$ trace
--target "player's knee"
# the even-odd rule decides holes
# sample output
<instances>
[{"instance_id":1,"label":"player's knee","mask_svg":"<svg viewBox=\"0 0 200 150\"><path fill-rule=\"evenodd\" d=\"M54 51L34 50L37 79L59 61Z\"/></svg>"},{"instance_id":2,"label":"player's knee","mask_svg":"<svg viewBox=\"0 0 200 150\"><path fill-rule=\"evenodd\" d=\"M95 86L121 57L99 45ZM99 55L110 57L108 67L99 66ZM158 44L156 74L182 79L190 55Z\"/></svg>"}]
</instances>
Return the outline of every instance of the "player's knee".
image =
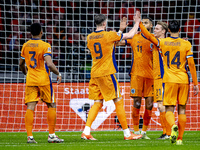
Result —
<instances>
[{"instance_id":1,"label":"player's knee","mask_svg":"<svg viewBox=\"0 0 200 150\"><path fill-rule=\"evenodd\" d=\"M157 102L158 104L158 110L161 112L165 112L165 106L163 106L163 102Z\"/></svg>"},{"instance_id":2,"label":"player's knee","mask_svg":"<svg viewBox=\"0 0 200 150\"><path fill-rule=\"evenodd\" d=\"M122 97L119 97L112 100L114 101L112 102L116 103L122 99Z\"/></svg>"},{"instance_id":3,"label":"player's knee","mask_svg":"<svg viewBox=\"0 0 200 150\"><path fill-rule=\"evenodd\" d=\"M181 114L185 114L186 106L187 105L178 105L178 114L180 115Z\"/></svg>"},{"instance_id":4,"label":"player's knee","mask_svg":"<svg viewBox=\"0 0 200 150\"><path fill-rule=\"evenodd\" d=\"M146 109L151 110L152 110L153 106L153 103L149 102L148 104L147 102Z\"/></svg>"},{"instance_id":5,"label":"player's knee","mask_svg":"<svg viewBox=\"0 0 200 150\"><path fill-rule=\"evenodd\" d=\"M47 107L50 108L56 108L56 103L47 103Z\"/></svg>"},{"instance_id":6,"label":"player's knee","mask_svg":"<svg viewBox=\"0 0 200 150\"><path fill-rule=\"evenodd\" d=\"M140 109L141 105L141 102L139 101L134 101L134 107L138 109Z\"/></svg>"},{"instance_id":7,"label":"player's knee","mask_svg":"<svg viewBox=\"0 0 200 150\"><path fill-rule=\"evenodd\" d=\"M27 109L29 109L33 111L35 110L35 105L36 107L37 102L30 102L28 103L27 104Z\"/></svg>"}]
</instances>

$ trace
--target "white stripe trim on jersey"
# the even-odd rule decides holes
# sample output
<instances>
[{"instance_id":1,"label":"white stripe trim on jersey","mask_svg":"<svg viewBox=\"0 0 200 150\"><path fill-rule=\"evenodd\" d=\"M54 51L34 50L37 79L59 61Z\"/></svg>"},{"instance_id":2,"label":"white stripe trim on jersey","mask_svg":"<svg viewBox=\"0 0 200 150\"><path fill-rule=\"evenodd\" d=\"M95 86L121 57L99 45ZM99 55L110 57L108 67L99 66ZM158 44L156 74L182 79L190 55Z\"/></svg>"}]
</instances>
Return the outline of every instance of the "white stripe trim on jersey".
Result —
<instances>
[{"instance_id":1,"label":"white stripe trim on jersey","mask_svg":"<svg viewBox=\"0 0 200 150\"><path fill-rule=\"evenodd\" d=\"M21 59L25 59L25 58L21 56Z\"/></svg>"},{"instance_id":2,"label":"white stripe trim on jersey","mask_svg":"<svg viewBox=\"0 0 200 150\"><path fill-rule=\"evenodd\" d=\"M54 90L53 93L53 99L52 103L54 103Z\"/></svg>"},{"instance_id":3,"label":"white stripe trim on jersey","mask_svg":"<svg viewBox=\"0 0 200 150\"><path fill-rule=\"evenodd\" d=\"M186 56L186 58L194 57L192 56L194 55L190 55Z\"/></svg>"}]
</instances>

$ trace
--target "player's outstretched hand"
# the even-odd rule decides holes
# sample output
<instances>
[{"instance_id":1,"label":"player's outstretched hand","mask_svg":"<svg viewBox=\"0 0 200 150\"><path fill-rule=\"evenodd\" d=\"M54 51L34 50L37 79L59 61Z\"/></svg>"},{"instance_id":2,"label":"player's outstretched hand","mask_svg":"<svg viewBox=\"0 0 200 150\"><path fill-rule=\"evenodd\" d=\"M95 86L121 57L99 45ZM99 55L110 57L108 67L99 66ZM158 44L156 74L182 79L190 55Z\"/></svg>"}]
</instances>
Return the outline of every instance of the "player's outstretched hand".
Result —
<instances>
[{"instance_id":1,"label":"player's outstretched hand","mask_svg":"<svg viewBox=\"0 0 200 150\"><path fill-rule=\"evenodd\" d=\"M120 30L123 32L129 24L127 23L127 19L128 18L124 17L120 20Z\"/></svg>"},{"instance_id":2,"label":"player's outstretched hand","mask_svg":"<svg viewBox=\"0 0 200 150\"><path fill-rule=\"evenodd\" d=\"M61 82L62 78L63 77L58 75L57 78L57 84L59 85Z\"/></svg>"},{"instance_id":3,"label":"player's outstretched hand","mask_svg":"<svg viewBox=\"0 0 200 150\"><path fill-rule=\"evenodd\" d=\"M140 11L136 11L136 13L134 17L134 21L137 23L140 23L141 19L141 16Z\"/></svg>"},{"instance_id":4,"label":"player's outstretched hand","mask_svg":"<svg viewBox=\"0 0 200 150\"><path fill-rule=\"evenodd\" d=\"M194 91L194 96L196 96L198 94L199 90L198 85L194 85L193 89Z\"/></svg>"}]
</instances>

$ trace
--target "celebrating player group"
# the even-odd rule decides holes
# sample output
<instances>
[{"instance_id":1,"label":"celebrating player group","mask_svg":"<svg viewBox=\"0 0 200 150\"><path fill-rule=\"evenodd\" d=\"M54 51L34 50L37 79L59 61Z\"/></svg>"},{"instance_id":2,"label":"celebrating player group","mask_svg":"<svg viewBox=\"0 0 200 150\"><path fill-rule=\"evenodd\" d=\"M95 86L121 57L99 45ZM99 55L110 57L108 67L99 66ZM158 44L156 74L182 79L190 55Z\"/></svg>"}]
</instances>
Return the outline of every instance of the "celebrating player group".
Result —
<instances>
[{"instance_id":1,"label":"celebrating player group","mask_svg":"<svg viewBox=\"0 0 200 150\"><path fill-rule=\"evenodd\" d=\"M187 73L187 64L188 64L194 85L193 89L196 96L199 90L198 87L197 76L190 42L183 39L179 38L180 25L178 21L173 20L168 23L162 22L158 22L154 30L154 34L151 34L153 23L151 18L145 17L141 20L140 12L138 10L134 17L135 26L127 33L122 33L128 25L125 17L121 19L119 32L112 31L106 32L107 20L106 16L99 14L94 17L94 21L96 25L96 30L87 36L87 47L90 51L93 60L91 72L91 78L89 84L89 99L94 100L94 104L90 109L85 127L81 135L81 139L88 140L97 140L91 135L90 130L92 124L103 106L103 100L108 101L113 100L116 108L116 113L123 130L124 136L124 140L149 139L146 132L151 119L153 102L157 102L160 113L160 119L163 130L163 134L157 139L170 139L171 144L182 145L182 139L186 123L186 106L189 95L189 81ZM55 143L65 142L55 135L56 115L56 102L51 80L49 74L50 71L57 75L58 85L61 81L61 75L52 62L51 55L51 46L47 43L41 40L43 31L40 24L35 23L31 25L31 33L33 38L24 44L21 53L20 64L20 68L26 77L25 103L27 106L27 111L25 117L25 124L27 132L27 143L37 143L33 137L32 133L33 121L33 114L37 103L40 99L47 104L48 110L47 118L49 126L49 131L48 142ZM119 84L115 75L118 70L115 58L115 47L128 44L132 47L132 63L130 73L130 96L133 100L133 105L132 114L134 133L132 133L128 127L126 117L124 106L124 102L120 92ZM143 127L141 133L139 129L139 120L142 97L145 99L145 110L143 118ZM178 124L176 125L175 121L174 110L177 103L178 105L177 109L178 113ZM170 32L170 37L166 37L166 32ZM137 32L139 27L142 32Z\"/></svg>"}]
</instances>

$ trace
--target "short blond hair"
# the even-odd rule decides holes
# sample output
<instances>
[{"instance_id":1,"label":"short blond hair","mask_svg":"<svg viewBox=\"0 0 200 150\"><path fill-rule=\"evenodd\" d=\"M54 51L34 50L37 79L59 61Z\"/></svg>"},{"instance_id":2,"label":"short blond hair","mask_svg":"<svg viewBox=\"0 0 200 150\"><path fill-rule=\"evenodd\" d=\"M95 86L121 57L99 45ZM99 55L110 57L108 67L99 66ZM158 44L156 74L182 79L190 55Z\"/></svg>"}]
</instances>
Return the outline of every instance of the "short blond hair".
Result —
<instances>
[{"instance_id":1,"label":"short blond hair","mask_svg":"<svg viewBox=\"0 0 200 150\"><path fill-rule=\"evenodd\" d=\"M162 26L162 30L165 30L165 36L168 31L168 24L165 22L158 21L157 24Z\"/></svg>"}]
</instances>

